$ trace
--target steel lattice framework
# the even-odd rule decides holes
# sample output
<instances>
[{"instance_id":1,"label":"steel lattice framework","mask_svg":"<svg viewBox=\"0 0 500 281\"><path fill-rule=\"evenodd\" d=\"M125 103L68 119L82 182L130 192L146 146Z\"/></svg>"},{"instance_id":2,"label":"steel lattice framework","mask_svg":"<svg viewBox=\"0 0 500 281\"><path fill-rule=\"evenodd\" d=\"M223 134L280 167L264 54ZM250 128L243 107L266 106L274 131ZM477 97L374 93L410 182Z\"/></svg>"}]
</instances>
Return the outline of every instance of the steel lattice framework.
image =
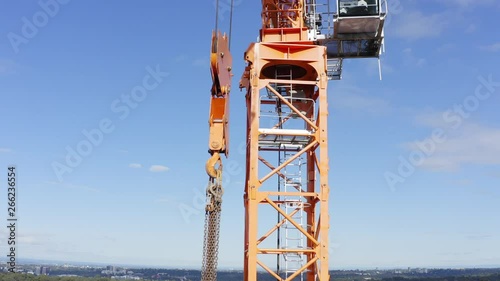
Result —
<instances>
[{"instance_id":1,"label":"steel lattice framework","mask_svg":"<svg viewBox=\"0 0 500 281\"><path fill-rule=\"evenodd\" d=\"M328 114L327 93L327 62L326 47L312 44L307 38L307 29L303 21L303 1L263 1L263 26L261 30L261 43L251 44L244 55L248 65L240 83L240 87L246 88L247 118L247 149L246 184L244 197L245 219L244 280L257 280L257 271L263 269L278 280L300 280L296 278L304 276L306 280L329 280L328 263L329 258L328 249L329 211L328 159L327 118ZM272 191L265 187L273 184L272 178L281 178L286 181L293 181L281 172L300 156L306 159L306 186L297 186L295 191ZM305 247L283 247L265 248L261 245L286 223L293 226L306 240ZM274 269L261 258L265 255L287 255L305 256L305 264L291 272L281 273ZM281 218L274 226L263 230L258 221L270 215L262 209L271 210ZM296 151L293 155L281 163L273 164L272 152L279 153L285 147L293 147ZM277 124L264 122L263 108L275 108L279 116ZM294 212L286 213L284 206L289 203L282 198L294 198L294 202L300 202ZM306 213L306 225L295 220L294 215L301 209Z\"/></svg>"}]
</instances>

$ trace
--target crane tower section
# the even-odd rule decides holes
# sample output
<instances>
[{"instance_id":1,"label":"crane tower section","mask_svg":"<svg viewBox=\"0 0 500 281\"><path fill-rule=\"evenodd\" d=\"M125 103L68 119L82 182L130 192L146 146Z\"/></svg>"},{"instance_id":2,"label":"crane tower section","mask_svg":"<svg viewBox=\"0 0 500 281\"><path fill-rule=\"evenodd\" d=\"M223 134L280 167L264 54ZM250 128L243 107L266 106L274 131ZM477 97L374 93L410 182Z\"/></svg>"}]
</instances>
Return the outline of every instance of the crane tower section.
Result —
<instances>
[{"instance_id":1,"label":"crane tower section","mask_svg":"<svg viewBox=\"0 0 500 281\"><path fill-rule=\"evenodd\" d=\"M244 196L245 216L244 281L257 281L257 271L265 271L278 280L329 280L329 203L328 114L327 86L329 80L337 80L341 78L343 60L350 58L378 58L382 50L384 22L387 8L385 2L380 0L351 1L337 0L336 12L331 11L329 0L301 0L262 0L262 23L259 42L250 44L244 55L247 65L240 81L240 88L246 88L247 120L246 179Z\"/></svg>"}]
</instances>

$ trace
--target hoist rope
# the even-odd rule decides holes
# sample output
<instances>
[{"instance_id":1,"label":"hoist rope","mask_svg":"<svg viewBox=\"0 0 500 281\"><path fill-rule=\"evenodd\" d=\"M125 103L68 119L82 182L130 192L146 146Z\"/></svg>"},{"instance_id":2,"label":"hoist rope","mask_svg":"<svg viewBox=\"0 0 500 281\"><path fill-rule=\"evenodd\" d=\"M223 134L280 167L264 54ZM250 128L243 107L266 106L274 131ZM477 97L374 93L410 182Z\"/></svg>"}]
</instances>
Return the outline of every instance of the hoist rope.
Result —
<instances>
[{"instance_id":1,"label":"hoist rope","mask_svg":"<svg viewBox=\"0 0 500 281\"><path fill-rule=\"evenodd\" d=\"M234 0L231 0L230 3L230 11L229 30L229 34L228 32L229 40L228 45L229 51L231 48L232 28L233 21L234 5ZM217 35L219 23L219 0L216 0L216 4L215 21L215 29L214 29Z\"/></svg>"},{"instance_id":2,"label":"hoist rope","mask_svg":"<svg viewBox=\"0 0 500 281\"><path fill-rule=\"evenodd\" d=\"M216 9L215 24L215 32L218 32L218 24L219 18L218 20L219 14L219 0L216 0Z\"/></svg>"},{"instance_id":3,"label":"hoist rope","mask_svg":"<svg viewBox=\"0 0 500 281\"><path fill-rule=\"evenodd\" d=\"M231 50L232 31L233 14L234 4L234 0L231 0L230 15L229 33L229 42L228 49Z\"/></svg>"}]
</instances>

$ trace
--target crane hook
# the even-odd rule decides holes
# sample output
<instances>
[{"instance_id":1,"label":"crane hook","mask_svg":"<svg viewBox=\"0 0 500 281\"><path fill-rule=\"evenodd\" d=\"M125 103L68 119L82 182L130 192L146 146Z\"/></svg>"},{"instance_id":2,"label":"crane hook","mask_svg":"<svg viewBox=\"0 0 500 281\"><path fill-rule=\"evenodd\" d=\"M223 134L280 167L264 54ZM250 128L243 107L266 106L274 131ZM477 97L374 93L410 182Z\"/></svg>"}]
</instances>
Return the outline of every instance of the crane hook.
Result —
<instances>
[{"instance_id":1,"label":"crane hook","mask_svg":"<svg viewBox=\"0 0 500 281\"><path fill-rule=\"evenodd\" d=\"M212 178L217 178L218 175L216 167L215 168L216 163L220 161L221 160L219 152L214 152L207 162L206 163L206 171L208 175Z\"/></svg>"}]
</instances>

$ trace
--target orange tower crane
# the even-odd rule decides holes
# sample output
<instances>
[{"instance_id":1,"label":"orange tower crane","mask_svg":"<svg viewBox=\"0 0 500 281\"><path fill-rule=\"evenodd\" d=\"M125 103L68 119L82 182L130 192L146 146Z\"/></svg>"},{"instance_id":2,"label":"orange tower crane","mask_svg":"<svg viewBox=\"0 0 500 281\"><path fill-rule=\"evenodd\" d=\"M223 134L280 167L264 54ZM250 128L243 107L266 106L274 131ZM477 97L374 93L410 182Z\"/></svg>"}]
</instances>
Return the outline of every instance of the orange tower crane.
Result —
<instances>
[{"instance_id":1,"label":"orange tower crane","mask_svg":"<svg viewBox=\"0 0 500 281\"><path fill-rule=\"evenodd\" d=\"M258 270L266 272L277 280L329 280L329 210L328 107L327 87L329 80L341 79L343 60L350 58L380 58L384 37L383 29L387 10L386 0L336 0L336 12L330 11L330 0L308 0L262 0L262 25L260 32L259 42L250 44L244 55L246 67L240 81L240 89L246 89L247 119L246 177L244 193L245 221L244 246L244 281L257 281ZM206 165L211 179L217 179L222 169L211 168L218 161L221 151L227 151L227 99L229 91L220 93L213 88L211 112L223 112L214 110L214 100L224 103L224 115L210 113L210 150L213 156ZM224 59L229 53L212 48L212 75L215 85L221 89L230 86L230 58ZM209 257L207 249L216 244L213 237L205 235L204 270L208 267L216 271L216 254ZM226 51L227 43L215 36L213 42ZM211 210L207 207L206 231L211 229ZM213 202L215 197L209 185L206 202ZM215 276L202 273L202 280L215 280ZM213 146L213 139L218 139L221 132L223 136L219 146ZM214 115L224 129L215 129ZM215 218L213 224L218 236L219 218ZM270 214L277 220L269 221Z\"/></svg>"}]
</instances>

